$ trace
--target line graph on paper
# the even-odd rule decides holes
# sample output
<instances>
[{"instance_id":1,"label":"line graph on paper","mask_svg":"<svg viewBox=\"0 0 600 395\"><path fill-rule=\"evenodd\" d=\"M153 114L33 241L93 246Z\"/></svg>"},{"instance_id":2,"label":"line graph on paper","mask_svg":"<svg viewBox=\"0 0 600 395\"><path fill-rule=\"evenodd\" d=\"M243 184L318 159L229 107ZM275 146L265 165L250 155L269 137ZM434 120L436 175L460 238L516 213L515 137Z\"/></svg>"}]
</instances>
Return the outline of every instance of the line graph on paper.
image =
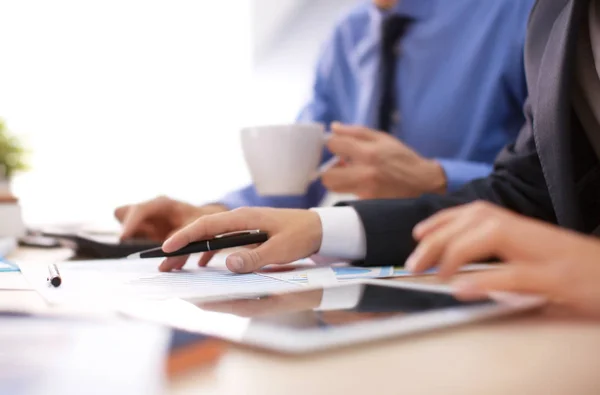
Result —
<instances>
[{"instance_id":1,"label":"line graph on paper","mask_svg":"<svg viewBox=\"0 0 600 395\"><path fill-rule=\"evenodd\" d=\"M167 273L159 273L130 280L124 283L124 287L149 296L157 295L162 296L175 293L178 297L193 297L216 296L227 294L262 292L274 292L287 290L291 289L288 283L255 274L234 274L225 269L211 268L199 268L198 270Z\"/></svg>"}]
</instances>

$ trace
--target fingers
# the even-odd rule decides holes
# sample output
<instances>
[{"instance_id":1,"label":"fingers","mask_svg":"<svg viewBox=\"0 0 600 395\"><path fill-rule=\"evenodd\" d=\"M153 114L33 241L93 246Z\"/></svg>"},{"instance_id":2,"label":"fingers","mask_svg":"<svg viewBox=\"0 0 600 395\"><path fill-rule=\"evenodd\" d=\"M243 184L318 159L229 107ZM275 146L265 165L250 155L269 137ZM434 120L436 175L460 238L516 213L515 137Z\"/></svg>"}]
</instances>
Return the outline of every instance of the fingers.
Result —
<instances>
[{"instance_id":1,"label":"fingers","mask_svg":"<svg viewBox=\"0 0 600 395\"><path fill-rule=\"evenodd\" d=\"M178 256L176 257L170 257L163 260L159 266L159 271L164 272L168 272L174 270L181 270L187 261L190 256ZM207 266L207 265L217 252L215 251L209 251L201 254L198 262L198 266L203 267Z\"/></svg>"},{"instance_id":2,"label":"fingers","mask_svg":"<svg viewBox=\"0 0 600 395\"><path fill-rule=\"evenodd\" d=\"M114 214L114 215L119 222L123 222L124 218L128 211L131 207L131 205L123 205L125 206L121 206L115 209Z\"/></svg>"},{"instance_id":3,"label":"fingers","mask_svg":"<svg viewBox=\"0 0 600 395\"><path fill-rule=\"evenodd\" d=\"M331 125L331 131L335 134L340 136L344 136L361 139L361 140L370 141L376 138L377 134L382 133L362 126L346 125L339 122L333 122Z\"/></svg>"},{"instance_id":4,"label":"fingers","mask_svg":"<svg viewBox=\"0 0 600 395\"><path fill-rule=\"evenodd\" d=\"M463 213L468 206L459 206L457 207L449 208L437 213L425 220L416 225L413 230L413 236L416 240L420 240L426 237L433 232L434 232L459 216Z\"/></svg>"},{"instance_id":5,"label":"fingers","mask_svg":"<svg viewBox=\"0 0 600 395\"><path fill-rule=\"evenodd\" d=\"M455 295L462 299L474 299L495 291L507 292L530 293L540 294L551 296L554 291L554 280L551 273L548 272L545 267L538 265L532 265L528 263L509 263L502 268L494 269L471 274L465 275L456 281L453 286Z\"/></svg>"},{"instance_id":6,"label":"fingers","mask_svg":"<svg viewBox=\"0 0 600 395\"><path fill-rule=\"evenodd\" d=\"M255 271L266 265L283 263L287 261L283 252L282 249L285 244L280 241L278 237L273 237L268 241L253 249L248 249L235 252L229 255L226 260L226 265L231 272L242 273L250 273Z\"/></svg>"},{"instance_id":7,"label":"fingers","mask_svg":"<svg viewBox=\"0 0 600 395\"><path fill-rule=\"evenodd\" d=\"M168 272L174 270L181 270L187 261L190 256L177 256L175 257L169 257L162 261L159 267L159 271L164 272Z\"/></svg>"},{"instance_id":8,"label":"fingers","mask_svg":"<svg viewBox=\"0 0 600 395\"><path fill-rule=\"evenodd\" d=\"M498 250L505 248L510 248L505 242L502 233L497 231L493 223L486 223L481 226L465 232L449 242L439 260L439 276L444 279L448 278L452 275L464 264L475 262L490 258L499 256Z\"/></svg>"},{"instance_id":9,"label":"fingers","mask_svg":"<svg viewBox=\"0 0 600 395\"><path fill-rule=\"evenodd\" d=\"M163 251L172 252L192 242L209 238L224 233L257 229L261 229L269 234L269 240L255 248L235 252L229 255L226 261L227 267L232 271L238 273L247 273L252 272L265 265L276 263L285 263L314 254L319 248L322 237L321 225L319 215L313 212L304 210L287 210L267 208L242 208L233 211L206 216L200 218L175 234L163 244ZM181 266L182 262L166 260L162 267L165 271ZM205 260L200 261L203 265Z\"/></svg>"},{"instance_id":10,"label":"fingers","mask_svg":"<svg viewBox=\"0 0 600 395\"><path fill-rule=\"evenodd\" d=\"M321 179L324 186L331 191L342 193L357 193L361 190L374 183L374 180L377 176L374 169L364 166L336 166L323 173Z\"/></svg>"},{"instance_id":11,"label":"fingers","mask_svg":"<svg viewBox=\"0 0 600 395\"><path fill-rule=\"evenodd\" d=\"M228 256L226 260L226 265L231 272L242 273L251 273L266 265L276 263L280 263L281 259L277 259L277 255L281 255L279 249L272 243L269 245L261 245L253 249L249 249L233 253ZM167 257L160 265L158 269L162 272L168 272L174 270L181 270L190 256ZM210 251L202 254L197 264L202 267L207 265L218 251ZM272 239L277 244L277 238Z\"/></svg>"},{"instance_id":12,"label":"fingers","mask_svg":"<svg viewBox=\"0 0 600 395\"><path fill-rule=\"evenodd\" d=\"M121 236L121 239L127 239L133 237L138 232L141 225L147 218L158 213L167 203L167 198L160 197L145 202L130 206L125 210L121 210L119 214L123 215L121 222L123 228ZM115 212L116 216L117 212Z\"/></svg>"},{"instance_id":13,"label":"fingers","mask_svg":"<svg viewBox=\"0 0 600 395\"><path fill-rule=\"evenodd\" d=\"M327 143L327 147L331 153L337 156L344 158L348 158L350 161L362 159L365 155L364 149L366 143L358 139L344 136L339 136L335 135L330 137Z\"/></svg>"},{"instance_id":14,"label":"fingers","mask_svg":"<svg viewBox=\"0 0 600 395\"><path fill-rule=\"evenodd\" d=\"M126 238L141 238L154 241L160 243L165 240L165 235L160 230L160 229L153 225L145 222L142 222L133 233ZM123 240L127 239L122 236L121 235L121 239Z\"/></svg>"},{"instance_id":15,"label":"fingers","mask_svg":"<svg viewBox=\"0 0 600 395\"><path fill-rule=\"evenodd\" d=\"M218 251L210 251L202 253L198 261L198 266L203 267L207 266L207 265L212 259L217 252Z\"/></svg>"},{"instance_id":16,"label":"fingers","mask_svg":"<svg viewBox=\"0 0 600 395\"><path fill-rule=\"evenodd\" d=\"M487 203L477 202L471 204L446 210L419 224L413 231L416 239L420 241L419 245L408 260L406 264L409 269L419 272L438 264L440 265L440 276L445 277L450 276L463 264L486 258L494 257L519 260L526 259L518 245L524 242L522 238L515 237L515 233L520 234L527 225L523 222L515 224L515 218L513 214Z\"/></svg>"},{"instance_id":17,"label":"fingers","mask_svg":"<svg viewBox=\"0 0 600 395\"><path fill-rule=\"evenodd\" d=\"M324 172L321 177L323 185L329 190L336 192L353 192L358 184L357 175L353 166L348 166L346 167L334 167Z\"/></svg>"},{"instance_id":18,"label":"fingers","mask_svg":"<svg viewBox=\"0 0 600 395\"><path fill-rule=\"evenodd\" d=\"M141 224L146 217L149 209L145 206L141 205L136 205L129 208L123 218L122 223L122 228L121 239L123 240L128 239L134 236L139 230Z\"/></svg>"},{"instance_id":19,"label":"fingers","mask_svg":"<svg viewBox=\"0 0 600 395\"><path fill-rule=\"evenodd\" d=\"M421 241L406 262L406 266L410 271L417 272L422 272L438 264L440 259L450 243L455 242L455 239L461 237L471 224L469 217L460 217L455 220L448 223Z\"/></svg>"},{"instance_id":20,"label":"fingers","mask_svg":"<svg viewBox=\"0 0 600 395\"><path fill-rule=\"evenodd\" d=\"M198 219L177 232L164 242L162 247L164 252L173 252L183 247L192 242L212 237L221 234L230 232L257 229L266 229L267 227L261 219L263 218L255 209L249 208L240 208L232 211L205 216Z\"/></svg>"}]
</instances>

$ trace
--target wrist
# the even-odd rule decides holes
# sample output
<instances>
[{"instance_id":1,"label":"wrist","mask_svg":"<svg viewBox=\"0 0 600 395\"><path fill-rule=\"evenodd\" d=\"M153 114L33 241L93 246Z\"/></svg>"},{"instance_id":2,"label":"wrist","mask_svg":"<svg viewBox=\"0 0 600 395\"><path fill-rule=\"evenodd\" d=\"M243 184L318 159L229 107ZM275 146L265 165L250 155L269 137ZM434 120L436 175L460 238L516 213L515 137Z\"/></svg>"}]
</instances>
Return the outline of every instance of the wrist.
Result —
<instances>
[{"instance_id":1,"label":"wrist","mask_svg":"<svg viewBox=\"0 0 600 395\"><path fill-rule=\"evenodd\" d=\"M429 182L428 191L429 193L442 194L446 194L448 187L448 181L446 173L441 163L436 160L428 160L428 168L425 179Z\"/></svg>"},{"instance_id":2,"label":"wrist","mask_svg":"<svg viewBox=\"0 0 600 395\"><path fill-rule=\"evenodd\" d=\"M317 254L321 248L322 243L323 239L323 224L320 216L317 212L312 210L308 210L309 215L312 217L310 223L309 231L311 235L310 239L312 240L311 253L312 255Z\"/></svg>"}]
</instances>

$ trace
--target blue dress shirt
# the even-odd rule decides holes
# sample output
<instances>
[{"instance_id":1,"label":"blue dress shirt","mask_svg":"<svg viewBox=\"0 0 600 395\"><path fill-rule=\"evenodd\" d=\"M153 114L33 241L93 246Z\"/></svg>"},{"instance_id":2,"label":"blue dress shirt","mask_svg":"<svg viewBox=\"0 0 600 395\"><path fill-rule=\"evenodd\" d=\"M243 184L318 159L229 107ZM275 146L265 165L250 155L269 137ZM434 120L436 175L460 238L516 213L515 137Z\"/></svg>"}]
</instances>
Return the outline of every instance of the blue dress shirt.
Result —
<instances>
[{"instance_id":1,"label":"blue dress shirt","mask_svg":"<svg viewBox=\"0 0 600 395\"><path fill-rule=\"evenodd\" d=\"M527 95L524 72L523 51L527 20L534 0L402 0L390 12L415 19L400 41L396 75L397 121L393 135L424 157L436 159L444 168L450 192L471 180L487 176L491 172L493 160L503 146L515 139L524 121L522 106ZM317 68L311 99L298 117L298 122L320 122L328 125L334 121L376 128L380 90L378 85L381 24L386 14L369 1L357 7L338 23L331 38L324 47ZM228 207L259 206L306 208L317 206L327 192L318 180L313 183L305 196L283 197L260 197L252 186L230 193L220 201ZM325 152L324 161L332 156Z\"/></svg>"}]
</instances>

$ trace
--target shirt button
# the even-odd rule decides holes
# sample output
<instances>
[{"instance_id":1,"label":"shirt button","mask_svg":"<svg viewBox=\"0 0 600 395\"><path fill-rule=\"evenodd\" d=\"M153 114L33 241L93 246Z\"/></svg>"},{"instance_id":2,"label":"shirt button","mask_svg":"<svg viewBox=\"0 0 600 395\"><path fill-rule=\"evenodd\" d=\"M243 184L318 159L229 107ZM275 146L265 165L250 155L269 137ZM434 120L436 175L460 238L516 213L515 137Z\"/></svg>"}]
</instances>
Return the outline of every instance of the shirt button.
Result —
<instances>
[{"instance_id":1,"label":"shirt button","mask_svg":"<svg viewBox=\"0 0 600 395\"><path fill-rule=\"evenodd\" d=\"M392 114L392 122L397 125L398 124L401 122L402 118L400 112L397 110L395 110Z\"/></svg>"}]
</instances>

